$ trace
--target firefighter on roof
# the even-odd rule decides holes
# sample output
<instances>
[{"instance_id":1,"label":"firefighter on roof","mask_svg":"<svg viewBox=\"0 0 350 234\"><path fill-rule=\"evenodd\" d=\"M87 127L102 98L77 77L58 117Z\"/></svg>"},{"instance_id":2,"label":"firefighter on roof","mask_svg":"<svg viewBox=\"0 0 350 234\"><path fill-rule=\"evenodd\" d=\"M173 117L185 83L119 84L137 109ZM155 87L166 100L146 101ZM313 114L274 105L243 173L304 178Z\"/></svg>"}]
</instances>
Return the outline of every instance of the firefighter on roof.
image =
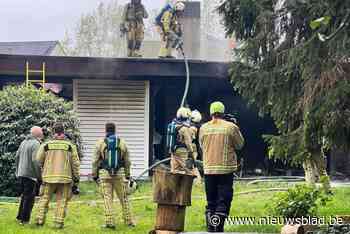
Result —
<instances>
[{"instance_id":1,"label":"firefighter on roof","mask_svg":"<svg viewBox=\"0 0 350 234\"><path fill-rule=\"evenodd\" d=\"M79 171L80 163L76 146L66 139L64 132L64 128L62 123L56 123L53 128L55 133L54 140L48 142L44 144L38 149L37 160L42 169L42 181L43 179L42 189L43 193L39 202L39 209L36 222L39 226L44 225L50 199L51 195L56 191L56 197L57 203L55 217L55 224L56 228L63 228L68 202L71 196L72 187L73 183L77 184L79 181Z\"/></svg>"},{"instance_id":2,"label":"firefighter on roof","mask_svg":"<svg viewBox=\"0 0 350 234\"><path fill-rule=\"evenodd\" d=\"M103 227L111 229L115 229L115 222L113 213L113 194L115 192L121 204L125 224L131 227L135 226L133 219L131 214L127 188L130 180L130 169L131 163L129 159L129 152L125 142L116 135L116 127L114 123L107 123L105 127L106 131L106 137L98 141L96 145L93 163L93 169L92 173L94 180L98 183L100 191L104 201L105 220L105 224Z\"/></svg>"},{"instance_id":3,"label":"firefighter on roof","mask_svg":"<svg viewBox=\"0 0 350 234\"><path fill-rule=\"evenodd\" d=\"M145 7L141 2L141 0L131 0L131 2L126 5L123 12L122 21L120 28L121 32L127 34L127 46L128 50L127 57L142 57L140 52L142 43L144 39L144 24L143 20L149 17Z\"/></svg>"},{"instance_id":4,"label":"firefighter on roof","mask_svg":"<svg viewBox=\"0 0 350 234\"><path fill-rule=\"evenodd\" d=\"M185 8L185 4L178 0L175 4L169 3L163 8L161 12L156 18L156 22L155 22L161 37L161 46L159 54L159 58L175 58L172 54L174 49L178 49L182 47L182 30L181 25L178 18Z\"/></svg>"}]
</instances>

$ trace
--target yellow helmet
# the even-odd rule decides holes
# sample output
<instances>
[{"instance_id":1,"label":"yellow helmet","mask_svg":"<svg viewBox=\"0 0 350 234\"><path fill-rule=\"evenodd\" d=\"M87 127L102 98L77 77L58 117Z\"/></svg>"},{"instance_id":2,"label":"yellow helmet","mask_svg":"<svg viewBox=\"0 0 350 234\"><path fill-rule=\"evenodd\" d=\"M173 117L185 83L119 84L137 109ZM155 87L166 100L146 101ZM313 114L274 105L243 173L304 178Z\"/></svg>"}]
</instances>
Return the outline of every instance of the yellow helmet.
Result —
<instances>
[{"instance_id":1,"label":"yellow helmet","mask_svg":"<svg viewBox=\"0 0 350 234\"><path fill-rule=\"evenodd\" d=\"M198 110L194 110L193 112L192 110L191 116L192 122L197 123L198 123L202 120L202 116L200 112Z\"/></svg>"},{"instance_id":2,"label":"yellow helmet","mask_svg":"<svg viewBox=\"0 0 350 234\"><path fill-rule=\"evenodd\" d=\"M187 119L191 117L191 113L190 109L183 107L182 107L178 109L177 113L176 117L177 115L177 118L180 118Z\"/></svg>"},{"instance_id":3,"label":"yellow helmet","mask_svg":"<svg viewBox=\"0 0 350 234\"><path fill-rule=\"evenodd\" d=\"M212 115L216 113L219 113L224 114L225 110L225 107L223 103L221 102L215 102L211 104L210 109L210 115Z\"/></svg>"}]
</instances>

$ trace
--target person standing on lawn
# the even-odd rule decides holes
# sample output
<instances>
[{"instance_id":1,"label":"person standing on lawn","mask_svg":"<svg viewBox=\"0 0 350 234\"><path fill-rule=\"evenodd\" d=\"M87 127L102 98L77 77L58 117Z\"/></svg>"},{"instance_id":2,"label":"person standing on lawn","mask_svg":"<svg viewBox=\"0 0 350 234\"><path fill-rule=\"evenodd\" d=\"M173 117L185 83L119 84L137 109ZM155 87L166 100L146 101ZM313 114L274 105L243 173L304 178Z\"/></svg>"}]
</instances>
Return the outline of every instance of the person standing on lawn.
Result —
<instances>
[{"instance_id":1,"label":"person standing on lawn","mask_svg":"<svg viewBox=\"0 0 350 234\"><path fill-rule=\"evenodd\" d=\"M21 144L16 154L16 176L19 181L19 186L21 194L21 200L18 212L17 218L16 218L21 225L29 223L32 211L34 204L36 192L41 180L41 171L39 166L36 160L36 155L43 137L43 130L39 127L35 126L31 128L30 133L26 138Z\"/></svg>"},{"instance_id":2,"label":"person standing on lawn","mask_svg":"<svg viewBox=\"0 0 350 234\"><path fill-rule=\"evenodd\" d=\"M233 173L237 170L237 156L234 150L238 150L242 148L244 144L244 139L237 125L224 119L225 106L220 102L213 102L210 107L210 113L212 120L203 125L200 129L199 140L203 153L204 175L206 195L207 199L206 218L208 232L224 232L224 224L225 220L229 214L233 195L233 181L234 177Z\"/></svg>"},{"instance_id":3,"label":"person standing on lawn","mask_svg":"<svg viewBox=\"0 0 350 234\"><path fill-rule=\"evenodd\" d=\"M191 129L193 133L192 135L193 139L192 145L193 149L193 159L196 160L202 160L202 154L199 142L199 130L201 126L202 115L201 114L198 110L194 110L191 114ZM196 175L197 179L197 183L201 183L202 181L201 175L199 170L196 166L193 171L194 175Z\"/></svg>"},{"instance_id":4,"label":"person standing on lawn","mask_svg":"<svg viewBox=\"0 0 350 234\"><path fill-rule=\"evenodd\" d=\"M104 201L105 221L103 228L115 229L115 223L113 211L113 194L115 192L119 199L122 207L124 222L130 227L135 227L130 208L130 204L128 199L127 188L130 179L130 169L131 163L129 157L129 152L125 141L116 135L116 125L113 123L107 123L105 126L105 138L98 141L96 145L92 167L92 174L93 178L98 185Z\"/></svg>"},{"instance_id":5,"label":"person standing on lawn","mask_svg":"<svg viewBox=\"0 0 350 234\"><path fill-rule=\"evenodd\" d=\"M39 226L44 225L47 212L51 196L56 191L56 198L57 202L56 206L55 223L55 227L59 229L64 228L64 220L67 210L68 202L71 197L72 187L73 183L79 183L80 175L79 169L80 167L80 163L78 155L77 148L74 144L67 140L64 131L64 127L62 123L56 123L53 128L54 132L54 140L47 142L40 147L37 155L37 159L43 171L42 175L43 181L42 189L43 193L39 202L39 208L36 223Z\"/></svg>"},{"instance_id":6,"label":"person standing on lawn","mask_svg":"<svg viewBox=\"0 0 350 234\"><path fill-rule=\"evenodd\" d=\"M190 128L191 126L189 120L191 116L191 112L189 108L180 107L177 112L176 120L173 120L170 126L174 126L174 143L169 147L171 151L171 159L170 164L172 173L188 174L192 175L193 167L193 147L192 143L194 134Z\"/></svg>"}]
</instances>

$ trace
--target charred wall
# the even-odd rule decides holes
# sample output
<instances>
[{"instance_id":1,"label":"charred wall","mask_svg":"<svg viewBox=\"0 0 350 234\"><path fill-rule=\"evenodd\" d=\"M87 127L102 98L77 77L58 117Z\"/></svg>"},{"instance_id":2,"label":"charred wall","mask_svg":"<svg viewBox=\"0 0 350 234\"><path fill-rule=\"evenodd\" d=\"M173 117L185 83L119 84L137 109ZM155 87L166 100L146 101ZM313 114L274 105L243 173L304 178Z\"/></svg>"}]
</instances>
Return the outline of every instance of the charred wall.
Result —
<instances>
[{"instance_id":1,"label":"charred wall","mask_svg":"<svg viewBox=\"0 0 350 234\"><path fill-rule=\"evenodd\" d=\"M240 154L244 157L245 164L244 169L251 169L260 168L270 172L273 166L271 162L267 158L267 146L262 137L263 134L271 134L276 132L273 122L270 118L260 118L257 112L254 108L248 107L246 102L234 91L231 84L227 80L213 79L192 79L188 99L189 106L192 110L197 109L202 113L204 121L210 120L209 107L210 103L214 101L221 101L225 104L227 112L235 114L239 123L242 132L246 140L246 145ZM183 95L185 84L184 79L180 79L166 82L152 81L153 91L153 118L155 130L162 136L162 143L161 150L158 150L156 158L165 158L165 146L166 126L175 116Z\"/></svg>"}]
</instances>

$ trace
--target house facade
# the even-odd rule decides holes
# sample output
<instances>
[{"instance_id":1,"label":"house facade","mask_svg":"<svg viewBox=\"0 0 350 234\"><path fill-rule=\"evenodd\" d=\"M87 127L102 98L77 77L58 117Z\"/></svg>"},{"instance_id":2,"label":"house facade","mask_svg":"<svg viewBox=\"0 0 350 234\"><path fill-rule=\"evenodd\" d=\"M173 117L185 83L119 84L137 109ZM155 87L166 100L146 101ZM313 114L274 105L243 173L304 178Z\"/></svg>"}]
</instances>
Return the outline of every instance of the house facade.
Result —
<instances>
[{"instance_id":1,"label":"house facade","mask_svg":"<svg viewBox=\"0 0 350 234\"><path fill-rule=\"evenodd\" d=\"M166 157L165 151L161 145L155 153L155 137L159 139L157 144L163 145L166 124L175 116L176 111L179 106L184 89L185 75L185 67L182 60L139 59L117 58L100 58L14 55L0 55L0 87L13 83L25 82L25 65L27 61L31 64L32 69L38 69L44 61L46 65L46 79L48 83L60 84L64 87L72 87L69 92L74 105L75 110L80 120L80 128L84 145L83 158L81 165L82 176L89 176L91 172L91 161L95 144L97 140L104 137L104 126L106 122L115 122L117 126L117 134L124 139L129 146L132 164L132 174L136 176L146 169L154 160ZM207 109L208 96L205 92L208 88L209 82L214 82L218 88L222 82L227 82L228 74L228 64L202 61L198 60L190 60L191 86L188 104L194 108L201 110Z\"/></svg>"}]
</instances>

